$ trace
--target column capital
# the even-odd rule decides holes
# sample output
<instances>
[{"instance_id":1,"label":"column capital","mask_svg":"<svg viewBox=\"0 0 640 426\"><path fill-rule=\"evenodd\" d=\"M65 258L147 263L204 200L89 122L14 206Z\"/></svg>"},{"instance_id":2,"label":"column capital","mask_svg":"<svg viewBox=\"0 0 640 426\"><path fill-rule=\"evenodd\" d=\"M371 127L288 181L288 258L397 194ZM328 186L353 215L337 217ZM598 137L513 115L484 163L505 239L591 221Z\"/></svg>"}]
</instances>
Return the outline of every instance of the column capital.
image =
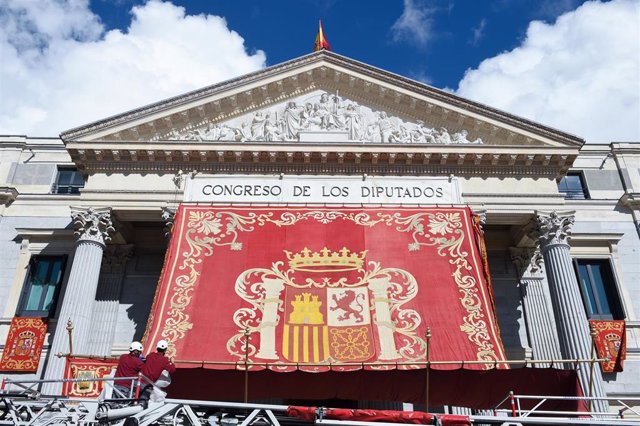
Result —
<instances>
[{"instance_id":1,"label":"column capital","mask_svg":"<svg viewBox=\"0 0 640 426\"><path fill-rule=\"evenodd\" d=\"M511 247L509 248L511 260L515 265L521 278L526 276L529 278L543 278L543 257L539 249L534 247Z\"/></svg>"},{"instance_id":2,"label":"column capital","mask_svg":"<svg viewBox=\"0 0 640 426\"><path fill-rule=\"evenodd\" d=\"M571 235L570 229L574 223L575 219L575 211L569 211L559 212L555 211L549 212L536 211L535 222L535 226L532 232L532 236L537 239L542 249L545 249L551 246L558 245L564 245L568 246Z\"/></svg>"},{"instance_id":3,"label":"column capital","mask_svg":"<svg viewBox=\"0 0 640 426\"><path fill-rule=\"evenodd\" d=\"M95 242L104 247L107 241L111 239L110 234L115 231L111 218L111 208L93 208L71 207L71 216L74 223L75 231L74 233L79 241L88 241Z\"/></svg>"},{"instance_id":4,"label":"column capital","mask_svg":"<svg viewBox=\"0 0 640 426\"><path fill-rule=\"evenodd\" d=\"M131 244L117 244L115 245L106 245L102 261L102 272L121 272L134 253L134 246Z\"/></svg>"}]
</instances>

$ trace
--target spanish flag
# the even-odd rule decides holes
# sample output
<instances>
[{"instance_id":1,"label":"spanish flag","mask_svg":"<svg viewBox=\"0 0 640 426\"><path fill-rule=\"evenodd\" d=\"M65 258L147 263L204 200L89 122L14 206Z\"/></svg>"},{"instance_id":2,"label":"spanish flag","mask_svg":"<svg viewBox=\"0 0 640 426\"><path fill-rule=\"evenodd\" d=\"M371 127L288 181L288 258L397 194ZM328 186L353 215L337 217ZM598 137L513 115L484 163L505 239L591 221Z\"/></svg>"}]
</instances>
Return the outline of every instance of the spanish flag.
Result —
<instances>
[{"instance_id":1,"label":"spanish flag","mask_svg":"<svg viewBox=\"0 0 640 426\"><path fill-rule=\"evenodd\" d=\"M329 44L324 35L322 27L321 20L319 20L319 27L318 32L316 37L313 51L326 50L330 51L331 50Z\"/></svg>"}]
</instances>

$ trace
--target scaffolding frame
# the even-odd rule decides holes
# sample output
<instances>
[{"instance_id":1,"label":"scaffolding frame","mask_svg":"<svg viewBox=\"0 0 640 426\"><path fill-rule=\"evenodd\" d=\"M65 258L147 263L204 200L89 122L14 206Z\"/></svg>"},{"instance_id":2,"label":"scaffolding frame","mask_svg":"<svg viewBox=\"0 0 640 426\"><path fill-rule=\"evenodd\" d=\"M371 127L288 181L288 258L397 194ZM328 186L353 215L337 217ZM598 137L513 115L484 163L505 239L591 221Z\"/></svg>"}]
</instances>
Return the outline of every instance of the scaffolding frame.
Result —
<instances>
[{"instance_id":1,"label":"scaffolding frame","mask_svg":"<svg viewBox=\"0 0 640 426\"><path fill-rule=\"evenodd\" d=\"M285 424L311 424L305 421L287 416L287 405L280 405L180 399L167 399L163 402L149 402L147 408L140 404L137 398L127 399L108 399L105 391L115 379L111 377L91 379L29 380L15 380L5 379L0 394L0 425L32 426L50 426L63 424L67 426L129 425L144 426L158 425L175 426L200 426L204 424L224 426L252 426L256 424L275 426ZM518 395L511 393L495 407L493 415L469 415L471 424L502 425L567 425L640 426L640 398L623 398L571 397L532 395ZM33 387L45 383L65 383L96 381L106 382L102 395L97 398L73 398L56 395L43 395ZM617 413L605 413L558 411L549 411L540 409L544 402L552 400L573 400L578 399L615 401L624 407ZM397 426L397 423L332 420L324 417L325 408L321 407L316 410L314 424L332 426ZM539 400L533 409L522 409L523 400ZM639 417L633 419L625 418L623 414L627 411ZM135 395L139 395L140 380L134 382L137 389ZM510 404L509 408L500 408L505 404ZM432 413L437 421L439 414ZM117 378L120 380L137 378Z\"/></svg>"}]
</instances>

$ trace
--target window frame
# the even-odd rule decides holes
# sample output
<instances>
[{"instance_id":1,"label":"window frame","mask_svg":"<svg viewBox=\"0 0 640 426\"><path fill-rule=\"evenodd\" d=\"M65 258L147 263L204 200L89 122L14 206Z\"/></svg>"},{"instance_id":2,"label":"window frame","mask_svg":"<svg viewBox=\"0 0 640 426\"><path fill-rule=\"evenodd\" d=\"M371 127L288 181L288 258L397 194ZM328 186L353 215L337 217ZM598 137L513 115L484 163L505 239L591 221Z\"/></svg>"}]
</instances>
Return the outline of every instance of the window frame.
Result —
<instances>
[{"instance_id":1,"label":"window frame","mask_svg":"<svg viewBox=\"0 0 640 426\"><path fill-rule=\"evenodd\" d=\"M563 194L566 200L589 200L591 199L584 175L582 171L569 171L558 181L557 185L559 193ZM572 189L568 188L568 184L566 190L561 190L561 185L564 181L566 184L566 179L571 176L576 176L580 183L580 190L576 189Z\"/></svg>"},{"instance_id":2,"label":"window frame","mask_svg":"<svg viewBox=\"0 0 640 426\"><path fill-rule=\"evenodd\" d=\"M626 318L623 298L619 291L619 287L612 260L606 257L574 257L572 261L584 307L586 315L589 320L621 320ZM602 288L610 313L608 314L603 313L601 293L597 287L597 280L594 278L592 265L597 264L605 265L608 277L602 276L603 288ZM592 304L591 299L586 293L579 269L580 264L587 266L586 270L588 275L590 288L593 299L597 312L590 312Z\"/></svg>"},{"instance_id":3,"label":"window frame","mask_svg":"<svg viewBox=\"0 0 640 426\"><path fill-rule=\"evenodd\" d=\"M57 171L51 192L52 194L61 195L79 195L81 189L85 187L86 182L80 171L77 168L73 167L58 166ZM72 172L76 173L72 176L79 176L82 180L82 185L71 183L63 185L60 185L60 180L61 174L66 172ZM67 189L64 191L60 191L61 187Z\"/></svg>"},{"instance_id":4,"label":"window frame","mask_svg":"<svg viewBox=\"0 0 640 426\"><path fill-rule=\"evenodd\" d=\"M27 270L25 276L19 301L16 310L15 316L22 317L43 317L52 318L56 314L58 301L67 275L67 264L70 257L64 254L37 254L30 257ZM33 282L32 278L36 270L38 262L45 260L61 260L62 263L60 268L59 275L52 297L51 305L47 310L40 306L46 299L47 291L42 293L38 307L43 309L27 309L30 298ZM51 271L47 271L47 276L51 275Z\"/></svg>"}]
</instances>

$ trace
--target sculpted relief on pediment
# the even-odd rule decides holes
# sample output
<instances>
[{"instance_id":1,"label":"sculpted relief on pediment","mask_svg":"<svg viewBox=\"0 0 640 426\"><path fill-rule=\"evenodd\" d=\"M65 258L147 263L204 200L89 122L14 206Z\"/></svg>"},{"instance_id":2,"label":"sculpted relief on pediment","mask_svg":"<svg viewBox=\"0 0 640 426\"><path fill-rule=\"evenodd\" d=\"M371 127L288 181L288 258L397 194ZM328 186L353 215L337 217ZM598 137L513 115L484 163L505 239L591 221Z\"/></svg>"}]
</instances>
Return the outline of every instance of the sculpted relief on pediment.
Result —
<instances>
[{"instance_id":1,"label":"sculpted relief on pediment","mask_svg":"<svg viewBox=\"0 0 640 426\"><path fill-rule=\"evenodd\" d=\"M165 139L215 141L292 141L299 142L336 141L348 141L411 144L483 144L480 138L469 140L467 130L461 130L453 133L442 127L437 128L429 126L422 121L410 122L394 116L390 116L384 111L375 111L368 107L325 91L317 91L309 95L221 123L200 123L184 130L171 132L163 137Z\"/></svg>"}]
</instances>

